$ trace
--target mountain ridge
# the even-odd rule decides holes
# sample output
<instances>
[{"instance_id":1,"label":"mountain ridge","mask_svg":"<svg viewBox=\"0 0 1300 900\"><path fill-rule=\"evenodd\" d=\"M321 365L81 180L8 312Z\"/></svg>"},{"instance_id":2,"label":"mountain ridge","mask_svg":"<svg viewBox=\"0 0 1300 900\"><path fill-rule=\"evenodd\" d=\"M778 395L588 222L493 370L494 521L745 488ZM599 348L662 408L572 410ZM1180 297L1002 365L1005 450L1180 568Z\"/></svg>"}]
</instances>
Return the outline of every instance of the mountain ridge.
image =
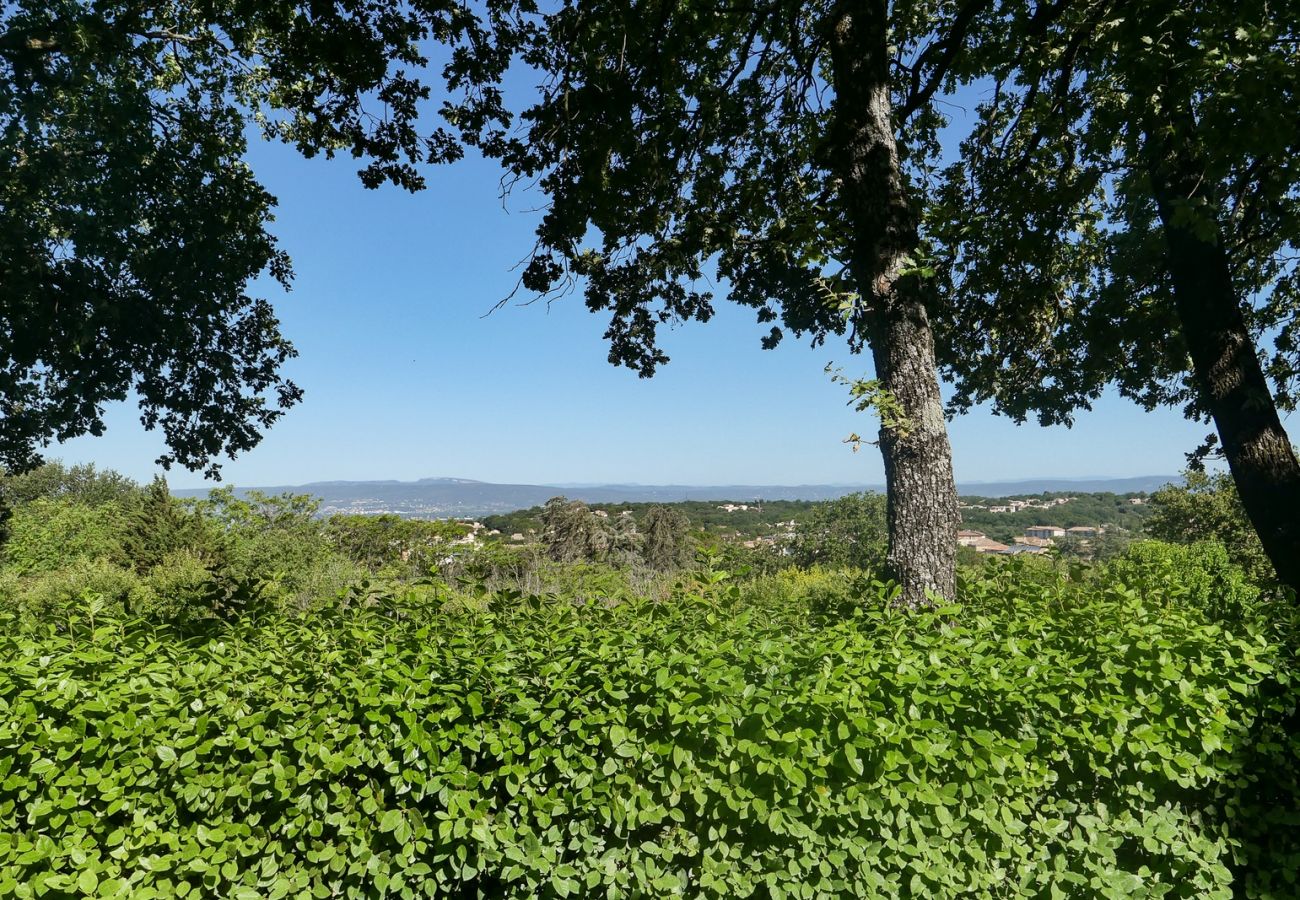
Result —
<instances>
[{"instance_id":1,"label":"mountain ridge","mask_svg":"<svg viewBox=\"0 0 1300 900\"><path fill-rule=\"evenodd\" d=\"M391 513L411 517L470 517L510 512L539 505L558 494L592 503L706 501L829 500L860 491L884 491L880 484L723 485L639 485L619 484L569 485L498 483L447 477L430 477L414 481L384 480L337 480L313 482L307 484L236 488L237 495L255 490L270 494L288 493L311 494L321 499L322 512ZM1123 478L1039 478L1008 481L962 482L957 486L962 497L995 497L1052 492L1079 492L1148 493L1167 483L1180 481L1177 476L1152 475ZM180 489L172 492L181 497L204 497L209 489Z\"/></svg>"}]
</instances>

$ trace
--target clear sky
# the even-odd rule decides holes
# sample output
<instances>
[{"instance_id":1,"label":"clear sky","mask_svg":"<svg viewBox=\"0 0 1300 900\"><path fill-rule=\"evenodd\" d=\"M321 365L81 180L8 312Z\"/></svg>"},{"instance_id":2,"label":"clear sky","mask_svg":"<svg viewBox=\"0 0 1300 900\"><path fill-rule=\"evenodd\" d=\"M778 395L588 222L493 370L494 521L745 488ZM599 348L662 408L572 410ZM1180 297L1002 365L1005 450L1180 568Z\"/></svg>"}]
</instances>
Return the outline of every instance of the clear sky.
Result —
<instances>
[{"instance_id":1,"label":"clear sky","mask_svg":"<svg viewBox=\"0 0 1300 900\"><path fill-rule=\"evenodd\" d=\"M303 160L286 147L258 145L249 161L280 204L275 230L298 273L292 293L265 286L301 356L287 368L306 396L252 452L224 465L224 481L246 486L342 479L407 479L447 475L499 482L556 483L624 482L700 484L881 483L884 475L877 450L869 445L855 455L842 441L849 433L875 434L875 422L846 408L847 395L822 372L830 360L852 375L869 375L869 362L832 343L816 350L789 338L775 351L762 351L753 312L722 303L713 322L688 324L664 336L672 361L649 381L607 363L603 317L586 312L579 295L485 314L515 285L512 267L529 251L537 197L517 196L503 209L495 164L473 159L430 173L429 190L412 196L392 187L369 192L359 185L352 160ZM1148 414L1123 399L1107 397L1071 429L1019 426L981 409L950 424L959 482L1052 476L1105 477L1176 473L1207 429L1171 410ZM110 467L140 480L152 478L162 442L141 428L133 406L110 409L108 434L49 448L47 456ZM175 468L168 477L173 487L203 487L203 476Z\"/></svg>"}]
</instances>

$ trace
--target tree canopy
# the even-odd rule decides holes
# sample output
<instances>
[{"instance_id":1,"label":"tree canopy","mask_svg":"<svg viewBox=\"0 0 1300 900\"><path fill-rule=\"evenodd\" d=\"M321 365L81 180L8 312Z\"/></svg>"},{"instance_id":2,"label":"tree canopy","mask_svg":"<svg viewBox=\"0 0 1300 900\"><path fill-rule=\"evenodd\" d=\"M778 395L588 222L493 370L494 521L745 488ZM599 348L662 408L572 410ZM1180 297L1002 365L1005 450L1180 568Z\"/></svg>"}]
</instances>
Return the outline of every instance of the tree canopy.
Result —
<instances>
[{"instance_id":1,"label":"tree canopy","mask_svg":"<svg viewBox=\"0 0 1300 900\"><path fill-rule=\"evenodd\" d=\"M360 175L370 187L387 180L410 189L423 184L415 164L456 158L461 148L445 131L422 136L414 127L418 104L430 90L408 71L424 65L420 42L457 31L469 13L450 3L307 2L234 0L197 4L135 0L19 0L0 12L0 464L17 469L34 464L41 444L104 430L104 404L136 395L145 427L161 429L170 451L160 461L216 472L218 456L248 450L302 393L281 371L294 353L268 303L249 288L259 276L287 288L291 275L288 259L269 230L275 203L243 161L250 129L290 143L306 154L347 152L366 161Z\"/></svg>"},{"instance_id":2,"label":"tree canopy","mask_svg":"<svg viewBox=\"0 0 1300 900\"><path fill-rule=\"evenodd\" d=\"M1145 527L1147 533L1161 540L1181 544L1190 544L1210 540L1220 543L1234 562L1258 585L1276 585L1277 574L1263 549L1258 535L1251 525L1232 479L1227 473L1192 469L1185 472L1183 485L1169 485L1156 492L1152 498L1153 513Z\"/></svg>"},{"instance_id":3,"label":"tree canopy","mask_svg":"<svg viewBox=\"0 0 1300 900\"><path fill-rule=\"evenodd\" d=\"M886 545L885 501L882 496L872 493L856 493L817 505L808 520L797 529L790 548L795 561L802 566L818 565L864 569L878 568L884 560Z\"/></svg>"},{"instance_id":4,"label":"tree canopy","mask_svg":"<svg viewBox=\"0 0 1300 900\"><path fill-rule=\"evenodd\" d=\"M1297 272L1292 264L1300 231L1300 122L1293 113L1300 90L1299 12L1293 3L1220 3L1208 2L1003 4L1004 33L983 38L968 64L972 78L991 73L994 79L977 111L978 126L962 147L962 159L947 173L932 233L939 237L957 303L946 358L967 363L958 369L956 408L987 400L1013 415L1060 423L1091 404L1108 384L1148 408L1169 403L1207 414L1194 380L1186 339L1178 311L1149 168L1152 124L1188 97L1196 114L1194 141L1215 191L1186 198L1177 215L1207 231L1222 230L1240 295L1253 300L1250 319L1253 335L1273 338L1269 367L1283 408L1294 408L1297 355Z\"/></svg>"},{"instance_id":5,"label":"tree canopy","mask_svg":"<svg viewBox=\"0 0 1300 900\"><path fill-rule=\"evenodd\" d=\"M956 379L955 409L986 400L1018 419L1033 415L1045 423L1068 422L1110 386L1144 406L1181 405L1189 416L1212 420L1250 515L1285 580L1300 586L1300 529L1290 511L1300 502L1300 469L1277 413L1296 405L1300 227L1300 8L1293 2L1155 2L1136 4L1082 0L1037 5L1012 2L998 5L1000 28L983 33L963 61L964 77L989 88L959 162L947 172L928 226L953 302L939 325L941 354Z\"/></svg>"}]
</instances>

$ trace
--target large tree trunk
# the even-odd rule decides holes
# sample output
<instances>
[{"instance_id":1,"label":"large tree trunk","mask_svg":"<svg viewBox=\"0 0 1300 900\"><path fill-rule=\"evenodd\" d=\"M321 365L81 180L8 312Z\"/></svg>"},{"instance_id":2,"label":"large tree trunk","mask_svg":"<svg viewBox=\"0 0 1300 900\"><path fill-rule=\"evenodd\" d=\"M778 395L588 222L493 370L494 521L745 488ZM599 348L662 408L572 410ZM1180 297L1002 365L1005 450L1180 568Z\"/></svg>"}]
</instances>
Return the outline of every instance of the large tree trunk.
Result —
<instances>
[{"instance_id":1,"label":"large tree trunk","mask_svg":"<svg viewBox=\"0 0 1300 900\"><path fill-rule=\"evenodd\" d=\"M1243 505L1282 583L1300 591L1300 466L1281 421L1257 355L1231 275L1230 261L1218 225L1220 202L1197 157L1194 118L1185 110L1176 122L1161 122L1147 130L1147 167L1161 220L1177 310L1202 404L1212 417ZM1176 211L1184 201L1198 201L1203 222L1194 222Z\"/></svg>"},{"instance_id":2,"label":"large tree trunk","mask_svg":"<svg viewBox=\"0 0 1300 900\"><path fill-rule=\"evenodd\" d=\"M828 23L835 97L828 163L839 177L839 201L851 230L850 271L863 299L863 310L855 322L871 346L878 381L885 394L880 443L886 475L889 536L888 568L902 588L901 602L914 606L927 603L927 592L951 599L955 591L957 504L951 456L935 364L933 335L926 306L928 281L910 270L919 244L917 217L911 207L895 141L889 88L888 11L886 0L846 0L835 8Z\"/></svg>"}]
</instances>

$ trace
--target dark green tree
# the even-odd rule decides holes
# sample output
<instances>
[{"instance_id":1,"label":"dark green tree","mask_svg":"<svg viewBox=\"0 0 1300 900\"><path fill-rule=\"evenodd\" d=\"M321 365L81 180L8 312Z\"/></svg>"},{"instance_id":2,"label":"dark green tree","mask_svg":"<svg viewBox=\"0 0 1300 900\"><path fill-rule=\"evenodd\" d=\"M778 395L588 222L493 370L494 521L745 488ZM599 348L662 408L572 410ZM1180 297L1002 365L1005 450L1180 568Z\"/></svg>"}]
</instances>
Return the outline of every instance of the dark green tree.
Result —
<instances>
[{"instance_id":1,"label":"dark green tree","mask_svg":"<svg viewBox=\"0 0 1300 900\"><path fill-rule=\"evenodd\" d=\"M602 527L601 522L587 505L580 501L570 501L564 497L554 497L545 504L540 517L542 526L541 539L549 557L555 561L569 563L581 561L594 561L604 559L610 548L610 536Z\"/></svg>"},{"instance_id":2,"label":"dark green tree","mask_svg":"<svg viewBox=\"0 0 1300 900\"><path fill-rule=\"evenodd\" d=\"M144 573L163 563L169 554L187 549L206 562L215 564L221 555L216 533L199 513L171 495L165 479L159 476L125 510L126 523L123 530L122 545L126 561L138 571Z\"/></svg>"},{"instance_id":3,"label":"dark green tree","mask_svg":"<svg viewBox=\"0 0 1300 900\"><path fill-rule=\"evenodd\" d=\"M641 554L646 564L659 571L672 571L685 566L690 560L692 555L689 539L689 520L679 509L656 505L648 509L641 524L642 540Z\"/></svg>"},{"instance_id":4,"label":"dark green tree","mask_svg":"<svg viewBox=\"0 0 1300 900\"><path fill-rule=\"evenodd\" d=\"M954 301L940 325L940 351L957 379L956 407L987 399L1018 419L1034 414L1046 423L1067 422L1111 385L1144 406L1181 405L1191 417L1213 421L1242 503L1282 581L1300 589L1300 467L1277 411L1294 409L1300 364L1300 115L1300 5L1294 0L1154 0L1137 4L1098 0L1028 4L1017 1L998 5L1000 28L987 30L962 62L970 79L992 79L975 128L928 221Z\"/></svg>"},{"instance_id":5,"label":"dark green tree","mask_svg":"<svg viewBox=\"0 0 1300 900\"><path fill-rule=\"evenodd\" d=\"M601 523L609 536L609 549L605 560L617 566L631 566L644 557L644 537L637 528L634 518L630 515L606 512L607 518L602 518Z\"/></svg>"},{"instance_id":6,"label":"dark green tree","mask_svg":"<svg viewBox=\"0 0 1300 900\"><path fill-rule=\"evenodd\" d=\"M274 202L243 162L248 133L254 125L309 155L345 151L368 160L361 177L370 187L386 180L411 188L421 185L414 163L455 158L461 150L444 132L421 137L413 126L418 103L429 91L406 72L424 64L420 42L449 36L468 18L466 10L450 3L371 0L222 0L200 3L147 0L20 0L0 6L0 463L15 470L31 466L47 442L104 431L104 404L137 395L145 427L161 429L169 449L160 462L217 471L216 457L248 450L301 394L280 367L294 353L267 302L250 294L249 282L263 274L287 287L291 268L269 230Z\"/></svg>"}]
</instances>

